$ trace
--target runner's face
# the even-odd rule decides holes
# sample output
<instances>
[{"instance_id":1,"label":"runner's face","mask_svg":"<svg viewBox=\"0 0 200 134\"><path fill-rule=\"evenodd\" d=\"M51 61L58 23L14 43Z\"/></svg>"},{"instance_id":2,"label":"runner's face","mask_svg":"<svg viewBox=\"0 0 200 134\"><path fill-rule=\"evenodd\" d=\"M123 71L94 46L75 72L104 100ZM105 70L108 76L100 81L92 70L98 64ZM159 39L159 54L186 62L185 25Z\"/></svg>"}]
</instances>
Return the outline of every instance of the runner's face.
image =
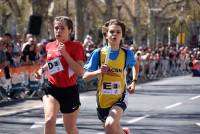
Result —
<instances>
[{"instance_id":1,"label":"runner's face","mask_svg":"<svg viewBox=\"0 0 200 134\"><path fill-rule=\"evenodd\" d=\"M107 37L106 37L108 41L108 43L110 43L112 45L119 45L122 38L122 30L120 26L118 25L110 25L108 28Z\"/></svg>"},{"instance_id":2,"label":"runner's face","mask_svg":"<svg viewBox=\"0 0 200 134\"><path fill-rule=\"evenodd\" d=\"M55 21L54 24L54 30L55 38L60 42L64 42L68 40L69 40L69 35L71 32L71 31L65 23L61 21Z\"/></svg>"}]
</instances>

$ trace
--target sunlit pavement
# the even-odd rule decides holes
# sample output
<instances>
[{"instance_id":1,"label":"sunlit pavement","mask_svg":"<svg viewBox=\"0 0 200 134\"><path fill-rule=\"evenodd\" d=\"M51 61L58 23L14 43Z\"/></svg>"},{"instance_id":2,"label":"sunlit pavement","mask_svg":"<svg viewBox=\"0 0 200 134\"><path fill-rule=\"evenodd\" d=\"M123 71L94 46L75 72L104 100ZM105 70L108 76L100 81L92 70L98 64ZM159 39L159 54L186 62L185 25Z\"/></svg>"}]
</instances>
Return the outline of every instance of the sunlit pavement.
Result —
<instances>
[{"instance_id":1,"label":"sunlit pavement","mask_svg":"<svg viewBox=\"0 0 200 134\"><path fill-rule=\"evenodd\" d=\"M187 76L181 76L172 78L168 78L157 81L149 82L142 84L137 85L137 90L134 95L130 95L128 108L125 112L121 121L122 126L131 128L131 133L138 134L200 134L200 109L198 108L200 103L200 77L192 77L189 75ZM1 124L0 134L6 134L4 133L13 134L28 134L42 134L44 122L43 121L43 115L42 102L39 100L27 100L8 106L0 107L0 126ZM89 92L81 93L81 100L82 104L81 106L80 115L78 119L78 126L80 134L104 134L102 125L101 124L97 117L96 110L96 104L95 91L91 91ZM61 117L59 113L57 121L57 134L65 134Z\"/></svg>"}]
</instances>

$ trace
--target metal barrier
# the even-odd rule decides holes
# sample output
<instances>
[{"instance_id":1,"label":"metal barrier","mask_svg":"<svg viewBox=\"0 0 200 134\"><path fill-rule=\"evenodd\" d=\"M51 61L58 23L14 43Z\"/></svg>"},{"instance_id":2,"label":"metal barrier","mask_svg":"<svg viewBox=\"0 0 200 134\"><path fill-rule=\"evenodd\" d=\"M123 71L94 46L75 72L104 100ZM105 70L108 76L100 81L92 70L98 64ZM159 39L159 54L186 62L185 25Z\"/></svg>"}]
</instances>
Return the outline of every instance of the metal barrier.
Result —
<instances>
[{"instance_id":1,"label":"metal barrier","mask_svg":"<svg viewBox=\"0 0 200 134\"><path fill-rule=\"evenodd\" d=\"M0 73L0 101L9 101L10 97L16 99L26 98L39 97L41 93L40 89L44 87L46 82L46 76L43 76L43 78L39 80L35 79L34 75L35 71L39 68L39 65L33 65L29 66L26 66L14 68L10 68L11 75L11 79L6 80L2 71ZM138 81L141 82L167 77L181 75L183 75L187 73L191 73L190 69L188 68L188 64L189 62L187 60L171 61L168 59L163 59L159 60L142 60L140 67L139 77ZM77 84L80 91L80 92L92 90L96 90L98 82L97 78L92 80L88 82L84 81L82 78L78 78ZM132 81L132 79L131 72L127 77L127 79L128 83Z\"/></svg>"}]
</instances>

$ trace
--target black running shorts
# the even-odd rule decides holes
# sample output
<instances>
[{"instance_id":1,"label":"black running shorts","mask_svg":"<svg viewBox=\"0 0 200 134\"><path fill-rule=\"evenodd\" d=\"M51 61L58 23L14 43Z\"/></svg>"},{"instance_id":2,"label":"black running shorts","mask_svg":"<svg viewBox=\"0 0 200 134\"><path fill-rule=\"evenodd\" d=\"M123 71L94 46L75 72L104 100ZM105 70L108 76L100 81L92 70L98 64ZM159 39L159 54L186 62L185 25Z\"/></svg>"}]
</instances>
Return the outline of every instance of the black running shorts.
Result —
<instances>
[{"instance_id":1,"label":"black running shorts","mask_svg":"<svg viewBox=\"0 0 200 134\"><path fill-rule=\"evenodd\" d=\"M105 122L107 117L108 117L110 110L112 107L106 108L99 108L98 106L97 110L97 114L99 119L100 120L104 123ZM125 103L126 102L121 101L117 101L114 105L113 103L113 106L118 106L119 107L124 111L125 111L127 107Z\"/></svg>"},{"instance_id":2,"label":"black running shorts","mask_svg":"<svg viewBox=\"0 0 200 134\"><path fill-rule=\"evenodd\" d=\"M64 88L60 88L56 87L50 83L48 83L47 87L45 89L45 93L46 95L50 94L51 95L59 102L60 106L60 111L63 113L71 113L77 110L81 104L80 101L78 87L75 85L70 87Z\"/></svg>"}]
</instances>

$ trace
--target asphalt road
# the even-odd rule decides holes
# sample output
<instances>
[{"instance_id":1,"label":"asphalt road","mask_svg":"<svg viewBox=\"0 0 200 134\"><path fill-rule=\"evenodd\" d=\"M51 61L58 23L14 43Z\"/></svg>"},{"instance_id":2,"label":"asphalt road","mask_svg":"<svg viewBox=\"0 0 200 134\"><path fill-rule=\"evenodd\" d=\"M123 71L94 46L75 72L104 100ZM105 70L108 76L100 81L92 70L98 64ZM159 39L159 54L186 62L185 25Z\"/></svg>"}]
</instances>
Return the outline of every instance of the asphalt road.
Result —
<instances>
[{"instance_id":1,"label":"asphalt road","mask_svg":"<svg viewBox=\"0 0 200 134\"><path fill-rule=\"evenodd\" d=\"M125 112L121 121L122 126L130 128L132 134L200 134L200 107L199 109L200 101L200 77L193 77L189 76L181 76L172 78L168 78L160 80L137 85L137 90L135 94L129 96L129 103L128 108ZM21 102L20 102L6 106L0 108L0 134L43 134L43 115L42 104L40 100L26 100ZM80 134L104 134L103 129L100 122L97 117L96 110L95 95L95 91L91 91L89 92L81 93L81 100L82 104L81 106L80 115L78 119L78 126ZM57 123L57 134L65 134L61 117L59 113Z\"/></svg>"}]
</instances>

